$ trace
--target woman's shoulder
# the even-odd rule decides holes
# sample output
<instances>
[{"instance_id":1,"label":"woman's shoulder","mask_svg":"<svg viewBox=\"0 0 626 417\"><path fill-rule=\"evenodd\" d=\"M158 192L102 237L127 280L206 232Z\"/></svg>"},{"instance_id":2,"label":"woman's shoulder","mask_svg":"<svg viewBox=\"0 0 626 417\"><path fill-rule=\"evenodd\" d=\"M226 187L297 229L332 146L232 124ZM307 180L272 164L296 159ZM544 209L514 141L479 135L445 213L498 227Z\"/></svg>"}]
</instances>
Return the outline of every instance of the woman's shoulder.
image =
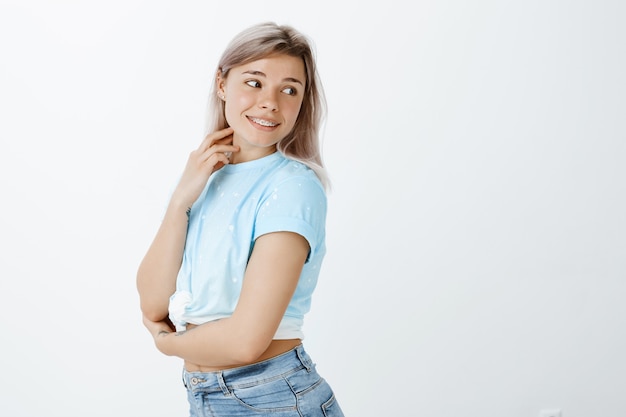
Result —
<instances>
[{"instance_id":1,"label":"woman's shoulder","mask_svg":"<svg viewBox=\"0 0 626 417\"><path fill-rule=\"evenodd\" d=\"M313 170L303 163L281 155L280 163L274 166L271 175L267 176L262 186L259 190L260 194L259 201L277 201L279 198L283 205L297 205L302 204L309 205L313 204L326 203L326 192L321 182Z\"/></svg>"},{"instance_id":2,"label":"woman's shoulder","mask_svg":"<svg viewBox=\"0 0 626 417\"><path fill-rule=\"evenodd\" d=\"M300 187L313 187L323 189L322 183L321 182L313 170L305 164L301 162L288 157L281 154L280 158L281 162L272 178L274 184L277 185L285 183L293 183L300 184Z\"/></svg>"}]
</instances>

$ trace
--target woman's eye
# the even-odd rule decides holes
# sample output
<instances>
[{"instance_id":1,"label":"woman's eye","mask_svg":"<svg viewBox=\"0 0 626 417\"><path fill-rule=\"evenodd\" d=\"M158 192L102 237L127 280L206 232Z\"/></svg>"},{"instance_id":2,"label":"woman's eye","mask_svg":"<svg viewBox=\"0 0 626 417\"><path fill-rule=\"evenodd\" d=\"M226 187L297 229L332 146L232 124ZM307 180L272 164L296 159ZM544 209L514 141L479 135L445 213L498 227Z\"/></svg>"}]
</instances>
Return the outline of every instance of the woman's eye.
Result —
<instances>
[{"instance_id":1,"label":"woman's eye","mask_svg":"<svg viewBox=\"0 0 626 417\"><path fill-rule=\"evenodd\" d=\"M287 87L282 90L282 91L287 94L290 95L294 95L296 94L296 90L294 88L290 87Z\"/></svg>"},{"instance_id":2,"label":"woman's eye","mask_svg":"<svg viewBox=\"0 0 626 417\"><path fill-rule=\"evenodd\" d=\"M252 87L256 88L260 87L260 83L258 81L254 80L248 80L250 81L246 81L246 84Z\"/></svg>"}]
</instances>

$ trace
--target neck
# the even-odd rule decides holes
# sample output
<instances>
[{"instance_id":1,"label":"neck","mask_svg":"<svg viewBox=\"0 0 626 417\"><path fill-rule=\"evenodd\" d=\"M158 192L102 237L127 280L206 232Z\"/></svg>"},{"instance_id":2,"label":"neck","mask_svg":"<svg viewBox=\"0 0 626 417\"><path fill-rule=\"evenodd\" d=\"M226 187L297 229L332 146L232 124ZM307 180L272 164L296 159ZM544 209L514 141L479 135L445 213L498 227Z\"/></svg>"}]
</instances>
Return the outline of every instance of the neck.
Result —
<instances>
[{"instance_id":1,"label":"neck","mask_svg":"<svg viewBox=\"0 0 626 417\"><path fill-rule=\"evenodd\" d=\"M239 152L233 152L230 158L230 163L233 164L243 163L262 158L271 154L275 153L277 149L275 145L267 147L248 147L240 145L240 149Z\"/></svg>"}]
</instances>

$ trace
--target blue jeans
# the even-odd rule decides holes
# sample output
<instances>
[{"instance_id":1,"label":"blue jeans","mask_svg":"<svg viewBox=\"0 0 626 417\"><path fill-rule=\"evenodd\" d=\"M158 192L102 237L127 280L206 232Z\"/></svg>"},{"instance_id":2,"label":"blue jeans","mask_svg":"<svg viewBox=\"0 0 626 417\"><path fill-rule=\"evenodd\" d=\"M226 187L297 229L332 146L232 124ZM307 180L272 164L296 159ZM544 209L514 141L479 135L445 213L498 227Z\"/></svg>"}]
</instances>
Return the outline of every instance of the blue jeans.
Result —
<instances>
[{"instance_id":1,"label":"blue jeans","mask_svg":"<svg viewBox=\"0 0 626 417\"><path fill-rule=\"evenodd\" d=\"M315 365L301 344L292 350L270 359L258 363L217 372L191 372L183 371L183 381L187 390L190 407L190 417L224 417L247 416L314 417L344 417L343 413L329 385L315 370Z\"/></svg>"}]
</instances>

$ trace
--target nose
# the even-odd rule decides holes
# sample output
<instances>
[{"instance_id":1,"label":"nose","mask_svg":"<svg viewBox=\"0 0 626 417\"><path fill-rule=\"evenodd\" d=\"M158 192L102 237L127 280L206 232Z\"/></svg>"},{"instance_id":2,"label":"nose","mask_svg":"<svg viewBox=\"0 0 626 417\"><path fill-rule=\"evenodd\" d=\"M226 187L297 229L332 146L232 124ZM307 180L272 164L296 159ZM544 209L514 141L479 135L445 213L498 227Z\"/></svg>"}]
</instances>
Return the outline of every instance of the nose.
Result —
<instances>
[{"instance_id":1,"label":"nose","mask_svg":"<svg viewBox=\"0 0 626 417\"><path fill-rule=\"evenodd\" d=\"M259 98L259 102L258 103L259 107L265 110L269 110L275 112L279 110L277 93L271 91L267 91L263 92Z\"/></svg>"}]
</instances>

